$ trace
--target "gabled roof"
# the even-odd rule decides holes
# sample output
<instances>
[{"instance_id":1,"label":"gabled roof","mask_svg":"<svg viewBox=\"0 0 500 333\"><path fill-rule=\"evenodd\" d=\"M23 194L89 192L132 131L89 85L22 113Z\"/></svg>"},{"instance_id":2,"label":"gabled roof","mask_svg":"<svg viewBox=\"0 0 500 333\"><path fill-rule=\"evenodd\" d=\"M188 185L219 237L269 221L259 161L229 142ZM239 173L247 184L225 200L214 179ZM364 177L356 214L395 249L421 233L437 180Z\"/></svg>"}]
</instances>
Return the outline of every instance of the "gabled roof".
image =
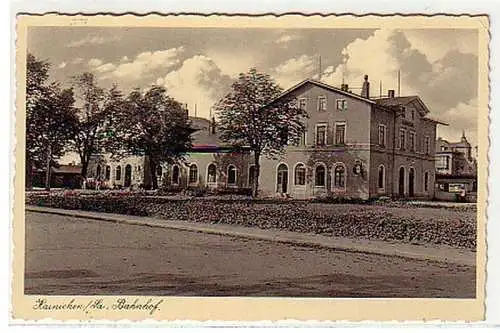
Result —
<instances>
[{"instance_id":1,"label":"gabled roof","mask_svg":"<svg viewBox=\"0 0 500 333\"><path fill-rule=\"evenodd\" d=\"M427 107L420 98L420 97L415 95L413 96L389 97L379 98L374 99L377 104L385 106L399 106L397 105L405 106L411 104L415 104L417 109L424 115L430 113L429 109Z\"/></svg>"},{"instance_id":2,"label":"gabled roof","mask_svg":"<svg viewBox=\"0 0 500 333\"><path fill-rule=\"evenodd\" d=\"M311 79L306 79L286 90L269 103L267 104L269 105L282 98L292 92L302 87L307 84L311 84L325 89L331 91L338 93L342 95L350 97L366 102L370 104L374 104L376 103L372 100L353 93L348 92L322 82Z\"/></svg>"}]
</instances>

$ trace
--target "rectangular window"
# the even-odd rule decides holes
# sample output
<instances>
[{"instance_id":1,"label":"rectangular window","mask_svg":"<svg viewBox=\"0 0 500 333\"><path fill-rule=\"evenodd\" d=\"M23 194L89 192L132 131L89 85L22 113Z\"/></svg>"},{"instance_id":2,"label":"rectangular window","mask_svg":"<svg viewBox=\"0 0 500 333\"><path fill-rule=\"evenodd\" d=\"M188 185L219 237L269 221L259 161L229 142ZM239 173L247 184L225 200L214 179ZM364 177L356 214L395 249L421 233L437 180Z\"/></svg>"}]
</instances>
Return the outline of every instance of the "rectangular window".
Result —
<instances>
[{"instance_id":1,"label":"rectangular window","mask_svg":"<svg viewBox=\"0 0 500 333\"><path fill-rule=\"evenodd\" d=\"M406 107L402 106L401 109L402 114L403 118L405 118L406 120L407 116Z\"/></svg>"},{"instance_id":2,"label":"rectangular window","mask_svg":"<svg viewBox=\"0 0 500 333\"><path fill-rule=\"evenodd\" d=\"M326 124L324 125L317 125L316 130L316 145L318 146L322 146L326 145L326 134L327 126Z\"/></svg>"},{"instance_id":3,"label":"rectangular window","mask_svg":"<svg viewBox=\"0 0 500 333\"><path fill-rule=\"evenodd\" d=\"M415 110L412 109L411 112L411 119L414 120L415 120Z\"/></svg>"},{"instance_id":4,"label":"rectangular window","mask_svg":"<svg viewBox=\"0 0 500 333\"><path fill-rule=\"evenodd\" d=\"M335 126L335 144L345 144L346 125L345 123L336 123Z\"/></svg>"},{"instance_id":5,"label":"rectangular window","mask_svg":"<svg viewBox=\"0 0 500 333\"><path fill-rule=\"evenodd\" d=\"M439 156L437 160L436 165L437 169L449 169L450 159L450 157L448 156Z\"/></svg>"},{"instance_id":6,"label":"rectangular window","mask_svg":"<svg viewBox=\"0 0 500 333\"><path fill-rule=\"evenodd\" d=\"M306 98L299 98L299 108L302 110L306 110L306 106L307 102Z\"/></svg>"},{"instance_id":7,"label":"rectangular window","mask_svg":"<svg viewBox=\"0 0 500 333\"><path fill-rule=\"evenodd\" d=\"M430 138L431 137L427 136L425 138L424 144L425 154L430 154Z\"/></svg>"},{"instance_id":8,"label":"rectangular window","mask_svg":"<svg viewBox=\"0 0 500 333\"><path fill-rule=\"evenodd\" d=\"M347 109L347 101L344 99L337 99L336 102L336 106L337 110L342 111L348 110Z\"/></svg>"},{"instance_id":9,"label":"rectangular window","mask_svg":"<svg viewBox=\"0 0 500 333\"><path fill-rule=\"evenodd\" d=\"M318 111L326 111L327 107L327 101L326 97L322 96L318 97Z\"/></svg>"},{"instance_id":10,"label":"rectangular window","mask_svg":"<svg viewBox=\"0 0 500 333\"><path fill-rule=\"evenodd\" d=\"M413 152L415 151L415 134L414 132L410 132L408 133L409 137L409 150Z\"/></svg>"},{"instance_id":11,"label":"rectangular window","mask_svg":"<svg viewBox=\"0 0 500 333\"><path fill-rule=\"evenodd\" d=\"M305 130L301 135L300 137L299 146L306 146L307 142L307 131Z\"/></svg>"},{"instance_id":12,"label":"rectangular window","mask_svg":"<svg viewBox=\"0 0 500 333\"><path fill-rule=\"evenodd\" d=\"M378 129L378 144L383 147L386 145L386 126L382 124L379 124Z\"/></svg>"},{"instance_id":13,"label":"rectangular window","mask_svg":"<svg viewBox=\"0 0 500 333\"><path fill-rule=\"evenodd\" d=\"M404 129L400 129L399 134L399 149L401 150L405 150L406 142L405 143L406 131Z\"/></svg>"}]
</instances>

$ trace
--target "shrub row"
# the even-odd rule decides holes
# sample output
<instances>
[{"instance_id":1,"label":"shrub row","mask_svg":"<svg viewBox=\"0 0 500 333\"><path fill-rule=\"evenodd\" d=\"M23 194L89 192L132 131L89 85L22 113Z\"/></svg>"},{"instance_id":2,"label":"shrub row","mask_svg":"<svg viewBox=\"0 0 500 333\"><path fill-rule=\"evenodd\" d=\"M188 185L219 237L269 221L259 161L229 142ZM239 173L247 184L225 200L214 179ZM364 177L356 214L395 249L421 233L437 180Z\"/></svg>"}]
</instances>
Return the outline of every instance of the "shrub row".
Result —
<instances>
[{"instance_id":1,"label":"shrub row","mask_svg":"<svg viewBox=\"0 0 500 333\"><path fill-rule=\"evenodd\" d=\"M476 249L476 226L474 214L466 213L460 214L460 219L445 218L425 220L412 216L410 210L407 217L396 216L390 213L390 208L382 209L366 206L374 209L360 209L360 206L350 205L332 205L331 209L318 208L320 204L304 202L235 200L231 199L226 200L188 199L177 199L161 197L150 197L134 195L55 195L31 194L26 197L26 204L66 209L94 211L141 216L154 216L166 219L187 220L205 223L222 223L263 228L276 228L293 231L322 234L342 237L397 241L408 243L442 244L456 247Z\"/></svg>"}]
</instances>

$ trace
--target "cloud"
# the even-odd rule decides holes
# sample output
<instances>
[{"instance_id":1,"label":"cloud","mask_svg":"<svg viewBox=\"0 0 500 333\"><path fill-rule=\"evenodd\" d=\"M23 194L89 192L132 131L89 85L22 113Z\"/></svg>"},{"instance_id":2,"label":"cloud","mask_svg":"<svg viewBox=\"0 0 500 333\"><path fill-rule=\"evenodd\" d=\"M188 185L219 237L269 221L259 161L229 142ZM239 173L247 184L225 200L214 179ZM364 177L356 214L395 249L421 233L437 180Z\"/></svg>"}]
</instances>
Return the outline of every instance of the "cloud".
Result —
<instances>
[{"instance_id":1,"label":"cloud","mask_svg":"<svg viewBox=\"0 0 500 333\"><path fill-rule=\"evenodd\" d=\"M235 53L235 51L231 52L226 52L219 50L209 50L204 54L208 57L220 68L223 73L233 78L237 78L240 73L245 73L252 67L256 66L255 62L255 57L251 54L247 52L241 52Z\"/></svg>"},{"instance_id":2,"label":"cloud","mask_svg":"<svg viewBox=\"0 0 500 333\"><path fill-rule=\"evenodd\" d=\"M382 29L376 31L367 39L356 39L345 47L342 52L343 60L339 65L327 67L322 76L324 82L337 86L344 81L350 85L355 93L359 93L364 74L368 74L372 85L371 96L379 96L379 83L382 82L383 88L382 94L386 94L387 89L397 89L397 80L398 70L401 74L401 89L402 95L419 95L429 108L432 115L440 118L453 110L462 109L477 97L477 55L470 53L465 53L448 43L443 46L444 51L436 52L437 47L413 46L412 39L407 38L406 31ZM461 115L468 121L457 121L450 119L449 133L454 132L461 132L461 127L474 122L477 117L476 108L469 108L469 113ZM428 36L432 36L433 31L427 31Z\"/></svg>"},{"instance_id":3,"label":"cloud","mask_svg":"<svg viewBox=\"0 0 500 333\"><path fill-rule=\"evenodd\" d=\"M88 66L93 67L97 67L103 64L103 61L101 59L93 58L88 61Z\"/></svg>"},{"instance_id":4,"label":"cloud","mask_svg":"<svg viewBox=\"0 0 500 333\"><path fill-rule=\"evenodd\" d=\"M290 87L306 78L311 77L315 69L314 57L307 55L302 55L297 57L289 59L280 64L274 68L272 72L273 76L278 83L285 89Z\"/></svg>"},{"instance_id":5,"label":"cloud","mask_svg":"<svg viewBox=\"0 0 500 333\"><path fill-rule=\"evenodd\" d=\"M121 39L119 36L110 36L106 37L102 36L87 36L83 38L72 42L68 44L68 47L78 47L92 45L98 45L111 43L117 41Z\"/></svg>"},{"instance_id":6,"label":"cloud","mask_svg":"<svg viewBox=\"0 0 500 333\"><path fill-rule=\"evenodd\" d=\"M58 68L62 69L66 67L67 63L63 61L64 62L61 62L58 66Z\"/></svg>"},{"instance_id":7,"label":"cloud","mask_svg":"<svg viewBox=\"0 0 500 333\"><path fill-rule=\"evenodd\" d=\"M184 47L180 47L163 50L143 52L139 54L132 60L127 57L122 57L118 64L108 63L104 64L100 63L96 63L94 67L96 71L103 75L101 79L114 79L131 82L141 80L158 73L156 71L165 71L180 63L179 57L184 51Z\"/></svg>"},{"instance_id":8,"label":"cloud","mask_svg":"<svg viewBox=\"0 0 500 333\"><path fill-rule=\"evenodd\" d=\"M190 114L193 115L195 103L197 106L197 116L208 118L210 113L210 108L221 98L226 94L231 83L231 78L223 73L222 71L212 59L203 55L197 55L185 60L180 68L169 73L165 77L156 79L156 84L163 84L167 90L167 93L182 103L187 103L190 110Z\"/></svg>"},{"instance_id":9,"label":"cloud","mask_svg":"<svg viewBox=\"0 0 500 333\"><path fill-rule=\"evenodd\" d=\"M76 65L79 64L83 62L83 58L79 57L74 59L71 61L71 65L72 64Z\"/></svg>"},{"instance_id":10,"label":"cloud","mask_svg":"<svg viewBox=\"0 0 500 333\"><path fill-rule=\"evenodd\" d=\"M300 38L299 36L290 34L282 34L276 41L276 43L282 47L286 47L293 41L299 40Z\"/></svg>"},{"instance_id":11,"label":"cloud","mask_svg":"<svg viewBox=\"0 0 500 333\"><path fill-rule=\"evenodd\" d=\"M463 130L464 130L468 141L473 145L477 145L477 120L478 108L477 99L473 99L467 103L460 103L454 108L449 109L439 116L439 119L448 123L453 126L438 126L437 135L452 141L459 141Z\"/></svg>"}]
</instances>

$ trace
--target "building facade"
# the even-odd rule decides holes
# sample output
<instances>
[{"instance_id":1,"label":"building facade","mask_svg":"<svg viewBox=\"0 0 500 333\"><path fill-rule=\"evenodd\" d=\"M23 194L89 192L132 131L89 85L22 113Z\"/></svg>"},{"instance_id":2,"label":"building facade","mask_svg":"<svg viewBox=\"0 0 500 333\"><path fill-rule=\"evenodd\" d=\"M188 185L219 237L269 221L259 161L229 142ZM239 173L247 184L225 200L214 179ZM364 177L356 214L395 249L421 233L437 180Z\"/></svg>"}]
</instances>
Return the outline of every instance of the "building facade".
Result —
<instances>
[{"instance_id":1,"label":"building facade","mask_svg":"<svg viewBox=\"0 0 500 333\"><path fill-rule=\"evenodd\" d=\"M434 194L435 173L436 121L430 118L428 109L418 96L394 97L394 91L389 91L388 97L371 99L368 79L366 75L361 94L353 94L345 84L340 89L315 80L307 79L287 90L279 97L293 100L309 114L306 120L306 129L298 145L289 145L282 156L272 158L261 157L260 189L262 196L283 196L297 198L334 197L359 198L393 197L432 198ZM215 122L195 117L192 123L197 130L193 135L193 148L182 162L176 165L162 165L157 172L161 184L168 188L204 187L222 189L251 189L253 182L253 157L250 151L236 151L222 142L219 138ZM150 176L145 165L147 159L140 157L131 157L125 160L109 162L104 158L94 164L95 175L106 179L110 186L134 187L144 183Z\"/></svg>"},{"instance_id":2,"label":"building facade","mask_svg":"<svg viewBox=\"0 0 500 333\"><path fill-rule=\"evenodd\" d=\"M436 139L436 198L446 200L454 200L458 194L462 196L468 201L475 201L477 194L477 162L472 153L472 147L468 141L464 131L459 142L450 142L441 138Z\"/></svg>"}]
</instances>

